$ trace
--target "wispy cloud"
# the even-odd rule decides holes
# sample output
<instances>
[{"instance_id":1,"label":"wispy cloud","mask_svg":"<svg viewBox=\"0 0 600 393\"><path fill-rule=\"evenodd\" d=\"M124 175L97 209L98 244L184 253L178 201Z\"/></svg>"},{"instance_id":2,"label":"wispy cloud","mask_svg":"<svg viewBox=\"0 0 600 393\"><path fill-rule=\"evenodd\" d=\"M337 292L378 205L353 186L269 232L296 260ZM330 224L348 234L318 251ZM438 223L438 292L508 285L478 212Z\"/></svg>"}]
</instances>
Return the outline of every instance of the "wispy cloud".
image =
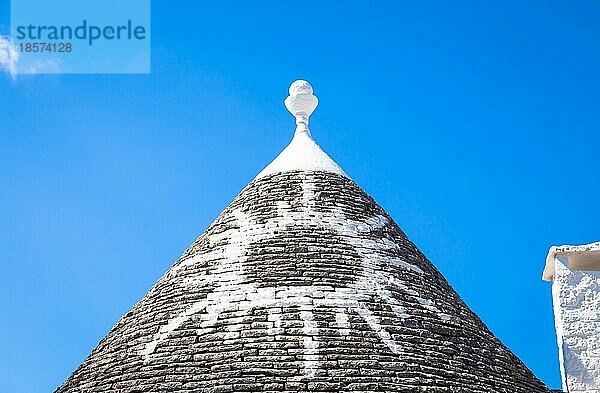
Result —
<instances>
[{"instance_id":1,"label":"wispy cloud","mask_svg":"<svg viewBox=\"0 0 600 393\"><path fill-rule=\"evenodd\" d=\"M49 73L55 73L59 72L60 68L60 60L57 58L51 58L47 59L40 59L36 60L29 65L29 67L20 72L30 74Z\"/></svg>"},{"instance_id":2,"label":"wispy cloud","mask_svg":"<svg viewBox=\"0 0 600 393\"><path fill-rule=\"evenodd\" d=\"M0 68L6 72L14 79L16 78L17 70L17 65L19 58L19 54L17 50L11 37L3 35L0 35Z\"/></svg>"}]
</instances>

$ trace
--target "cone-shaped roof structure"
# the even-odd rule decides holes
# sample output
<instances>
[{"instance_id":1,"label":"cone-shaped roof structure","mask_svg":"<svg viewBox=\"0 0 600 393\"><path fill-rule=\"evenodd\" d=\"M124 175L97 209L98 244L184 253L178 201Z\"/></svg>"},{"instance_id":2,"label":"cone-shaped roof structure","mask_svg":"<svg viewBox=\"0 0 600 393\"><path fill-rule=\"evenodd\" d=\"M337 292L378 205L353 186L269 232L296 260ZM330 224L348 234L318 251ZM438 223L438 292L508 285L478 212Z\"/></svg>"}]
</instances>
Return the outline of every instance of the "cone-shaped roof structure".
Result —
<instances>
[{"instance_id":1,"label":"cone-shaped roof structure","mask_svg":"<svg viewBox=\"0 0 600 393\"><path fill-rule=\"evenodd\" d=\"M338 167L314 142L308 129L308 118L318 104L310 85L303 80L293 83L285 105L297 119L297 130L291 144L249 184L136 305L115 326L57 392L283 392L352 391L375 392L548 392L547 388L487 328L462 301L439 272L409 240L388 214Z\"/></svg>"}]
</instances>

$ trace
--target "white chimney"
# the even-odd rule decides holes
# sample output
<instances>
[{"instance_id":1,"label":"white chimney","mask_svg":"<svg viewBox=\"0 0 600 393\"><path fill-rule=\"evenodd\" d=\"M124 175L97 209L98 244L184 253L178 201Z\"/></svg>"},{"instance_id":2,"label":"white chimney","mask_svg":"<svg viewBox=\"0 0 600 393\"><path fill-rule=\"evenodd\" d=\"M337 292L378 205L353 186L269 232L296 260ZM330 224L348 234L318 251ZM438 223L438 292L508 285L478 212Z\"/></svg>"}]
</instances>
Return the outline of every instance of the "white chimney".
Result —
<instances>
[{"instance_id":1,"label":"white chimney","mask_svg":"<svg viewBox=\"0 0 600 393\"><path fill-rule=\"evenodd\" d=\"M546 264L543 274L543 279L552 282L552 291L556 330L559 350L559 357L563 392L574 392L600 393L600 242L587 245L551 247L546 260Z\"/></svg>"}]
</instances>

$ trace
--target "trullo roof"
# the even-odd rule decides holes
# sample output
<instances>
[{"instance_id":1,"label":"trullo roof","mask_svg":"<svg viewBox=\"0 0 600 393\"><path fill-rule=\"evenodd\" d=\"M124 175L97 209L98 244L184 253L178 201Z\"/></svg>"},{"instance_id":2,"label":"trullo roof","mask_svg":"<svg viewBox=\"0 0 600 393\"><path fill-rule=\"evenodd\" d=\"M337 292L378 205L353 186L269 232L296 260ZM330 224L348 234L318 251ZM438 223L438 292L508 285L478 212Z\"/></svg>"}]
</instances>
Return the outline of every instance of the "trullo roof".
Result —
<instances>
[{"instance_id":1,"label":"trullo roof","mask_svg":"<svg viewBox=\"0 0 600 393\"><path fill-rule=\"evenodd\" d=\"M57 391L61 393L90 392L323 392L548 392L547 388L489 330L465 304L436 269L385 212L325 154L313 140L308 129L308 118L318 103L308 82L299 80L292 85L286 105L297 119L297 129L291 144L248 185L137 304L116 325Z\"/></svg>"}]
</instances>

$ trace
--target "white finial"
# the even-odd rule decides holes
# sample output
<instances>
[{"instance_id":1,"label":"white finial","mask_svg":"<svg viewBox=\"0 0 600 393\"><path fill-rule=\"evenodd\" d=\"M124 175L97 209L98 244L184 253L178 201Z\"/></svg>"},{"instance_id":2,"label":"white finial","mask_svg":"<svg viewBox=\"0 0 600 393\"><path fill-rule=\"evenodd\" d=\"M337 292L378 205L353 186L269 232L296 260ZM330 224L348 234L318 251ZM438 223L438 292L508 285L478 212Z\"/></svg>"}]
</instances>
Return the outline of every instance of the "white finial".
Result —
<instances>
[{"instance_id":1,"label":"white finial","mask_svg":"<svg viewBox=\"0 0 600 393\"><path fill-rule=\"evenodd\" d=\"M307 81L301 80L297 80L289 87L289 95L284 101L286 107L296 119L297 127L291 142L265 169L258 174L257 179L277 173L292 171L316 171L334 173L344 176L348 176L343 171L318 145L313 139L307 126L309 117L318 105L318 101L317 97L313 95L313 90L311 86Z\"/></svg>"},{"instance_id":2,"label":"white finial","mask_svg":"<svg viewBox=\"0 0 600 393\"><path fill-rule=\"evenodd\" d=\"M286 107L296 119L296 124L299 125L301 124L308 125L309 117L318 105L318 101L317 97L313 95L313 90L311 85L305 80L297 80L292 83L289 89L289 95L284 102Z\"/></svg>"}]
</instances>

